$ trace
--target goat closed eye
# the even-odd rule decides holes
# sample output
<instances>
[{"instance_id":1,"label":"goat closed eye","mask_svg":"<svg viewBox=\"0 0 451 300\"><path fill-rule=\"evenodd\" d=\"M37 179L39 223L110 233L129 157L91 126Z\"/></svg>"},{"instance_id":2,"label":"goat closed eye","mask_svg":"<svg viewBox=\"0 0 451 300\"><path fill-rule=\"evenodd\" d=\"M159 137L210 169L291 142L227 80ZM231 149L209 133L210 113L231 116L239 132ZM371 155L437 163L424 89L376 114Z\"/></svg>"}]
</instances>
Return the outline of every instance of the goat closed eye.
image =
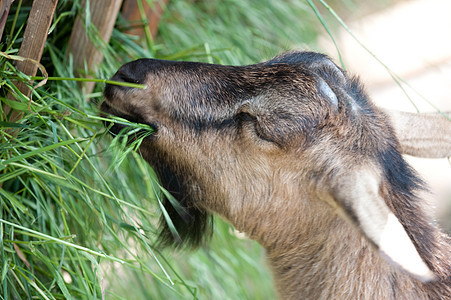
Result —
<instances>
[{"instance_id":1,"label":"goat closed eye","mask_svg":"<svg viewBox=\"0 0 451 300\"><path fill-rule=\"evenodd\" d=\"M261 128L258 123L258 118L254 116L247 112L241 112L236 115L237 124L239 129L243 134L251 139L256 140L259 142L269 143L275 145L276 145L275 141L274 141L265 134Z\"/></svg>"}]
</instances>

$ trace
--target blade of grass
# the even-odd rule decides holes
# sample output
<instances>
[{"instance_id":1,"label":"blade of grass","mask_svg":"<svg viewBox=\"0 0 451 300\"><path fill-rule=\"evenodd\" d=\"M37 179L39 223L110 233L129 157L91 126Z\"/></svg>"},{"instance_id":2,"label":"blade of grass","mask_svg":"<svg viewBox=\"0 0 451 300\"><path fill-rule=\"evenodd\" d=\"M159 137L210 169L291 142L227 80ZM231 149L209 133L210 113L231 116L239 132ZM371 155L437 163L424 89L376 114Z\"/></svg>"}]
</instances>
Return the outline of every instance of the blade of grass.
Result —
<instances>
[{"instance_id":1,"label":"blade of grass","mask_svg":"<svg viewBox=\"0 0 451 300\"><path fill-rule=\"evenodd\" d=\"M341 53L333 35L330 30L326 22L319 11L316 6L313 2L312 0L307 0L307 2L309 5L313 10L318 19L328 34L332 41L334 45L338 55L340 62L341 67L345 70L346 70L346 67L343 60Z\"/></svg>"},{"instance_id":2,"label":"blade of grass","mask_svg":"<svg viewBox=\"0 0 451 300\"><path fill-rule=\"evenodd\" d=\"M133 88L144 89L147 87L146 85L127 82L109 80L105 79L91 78L80 78L58 77L47 77L48 82L49 81L65 81L86 82L91 82L102 83L121 86L129 87ZM29 78L32 80L43 80L44 78L45 77L38 76L34 76Z\"/></svg>"},{"instance_id":3,"label":"blade of grass","mask_svg":"<svg viewBox=\"0 0 451 300\"><path fill-rule=\"evenodd\" d=\"M84 138L75 138L73 139L64 141L44 147L44 148L34 150L27 153L10 158L9 159L0 161L0 170L7 166L7 165L20 160L27 158L29 158L35 155L61 147L87 140Z\"/></svg>"},{"instance_id":4,"label":"blade of grass","mask_svg":"<svg viewBox=\"0 0 451 300\"><path fill-rule=\"evenodd\" d=\"M74 244L42 233L22 226L8 221L3 219L0 219L1 223L9 225L13 227L18 228L27 233L28 235L36 237L42 239L49 240L80 250L96 256L102 257L109 260L121 263L121 264L125 263L125 261L121 259L107 255L103 253L98 252L85 247Z\"/></svg>"}]
</instances>

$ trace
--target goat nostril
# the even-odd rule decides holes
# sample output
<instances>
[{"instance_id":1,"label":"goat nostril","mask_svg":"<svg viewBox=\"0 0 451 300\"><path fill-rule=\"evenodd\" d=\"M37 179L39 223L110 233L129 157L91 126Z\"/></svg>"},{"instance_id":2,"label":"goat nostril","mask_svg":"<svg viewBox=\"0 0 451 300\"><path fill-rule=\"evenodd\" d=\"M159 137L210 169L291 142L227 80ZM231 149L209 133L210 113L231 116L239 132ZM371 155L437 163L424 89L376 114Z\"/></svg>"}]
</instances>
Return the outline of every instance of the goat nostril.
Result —
<instances>
[{"instance_id":1,"label":"goat nostril","mask_svg":"<svg viewBox=\"0 0 451 300\"><path fill-rule=\"evenodd\" d=\"M114 77L113 75L113 80L125 82L130 83L137 83L137 84L141 83L142 80L138 80L134 74L130 74L130 72L124 72L119 71Z\"/></svg>"}]
</instances>

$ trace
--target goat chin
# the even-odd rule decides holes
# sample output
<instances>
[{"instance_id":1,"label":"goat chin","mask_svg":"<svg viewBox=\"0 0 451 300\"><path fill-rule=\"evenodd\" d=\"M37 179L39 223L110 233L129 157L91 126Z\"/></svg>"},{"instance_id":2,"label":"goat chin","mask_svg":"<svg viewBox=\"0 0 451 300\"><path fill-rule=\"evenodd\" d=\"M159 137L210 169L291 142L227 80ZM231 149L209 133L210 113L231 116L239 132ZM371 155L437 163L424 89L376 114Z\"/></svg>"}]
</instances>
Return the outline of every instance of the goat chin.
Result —
<instances>
[{"instance_id":1,"label":"goat chin","mask_svg":"<svg viewBox=\"0 0 451 300\"><path fill-rule=\"evenodd\" d=\"M280 298L289 299L451 299L451 241L426 215L421 196L428 188L402 157L402 153L426 157L443 157L451 155L451 123L442 116L383 111L373 105L359 80L345 72L324 55L311 52L289 52L266 62L247 66L227 66L190 62L176 62L142 58L120 68L112 80L145 84L145 89L107 85L102 111L151 125L157 130L153 136L144 140L140 149L144 157L155 170L163 185L173 196L164 205L178 233L171 231L162 218L161 227L162 245L197 246L211 231L211 212L227 219L240 231L259 242L266 250Z\"/></svg>"}]
</instances>

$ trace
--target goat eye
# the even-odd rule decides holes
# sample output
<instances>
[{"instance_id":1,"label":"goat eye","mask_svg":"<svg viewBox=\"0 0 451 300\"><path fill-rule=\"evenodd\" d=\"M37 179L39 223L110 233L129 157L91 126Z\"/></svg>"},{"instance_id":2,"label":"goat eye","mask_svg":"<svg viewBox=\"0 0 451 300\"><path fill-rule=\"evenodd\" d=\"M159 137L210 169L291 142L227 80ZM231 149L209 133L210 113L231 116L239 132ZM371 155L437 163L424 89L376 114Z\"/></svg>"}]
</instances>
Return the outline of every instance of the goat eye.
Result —
<instances>
[{"instance_id":1,"label":"goat eye","mask_svg":"<svg viewBox=\"0 0 451 300\"><path fill-rule=\"evenodd\" d=\"M260 140L263 141L270 143L274 143L274 141L270 139L267 135L265 135L263 131L259 125L256 117L246 112L241 112L235 116L239 127L241 131L245 134L247 134L251 133Z\"/></svg>"},{"instance_id":2,"label":"goat eye","mask_svg":"<svg viewBox=\"0 0 451 300\"><path fill-rule=\"evenodd\" d=\"M237 118L236 119L240 126L241 125L245 122L256 122L256 117L255 117L250 114L246 112L241 112L237 114L235 118Z\"/></svg>"}]
</instances>

